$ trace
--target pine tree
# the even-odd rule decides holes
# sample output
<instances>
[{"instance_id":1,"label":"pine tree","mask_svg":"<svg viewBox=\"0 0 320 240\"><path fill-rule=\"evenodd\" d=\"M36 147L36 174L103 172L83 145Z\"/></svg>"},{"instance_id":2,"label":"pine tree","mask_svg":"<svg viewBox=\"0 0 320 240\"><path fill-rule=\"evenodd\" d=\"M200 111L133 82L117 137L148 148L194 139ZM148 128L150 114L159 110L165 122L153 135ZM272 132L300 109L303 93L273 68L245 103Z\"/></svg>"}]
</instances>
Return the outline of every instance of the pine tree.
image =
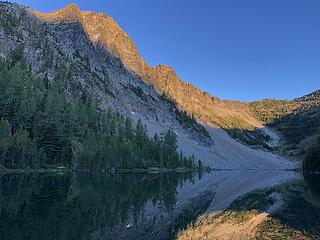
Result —
<instances>
[{"instance_id":1,"label":"pine tree","mask_svg":"<svg viewBox=\"0 0 320 240\"><path fill-rule=\"evenodd\" d=\"M10 168L29 168L52 167L62 165L79 169L83 168L95 171L113 168L145 168L153 166L174 168L178 166L185 166L190 163L191 159L185 157L177 152L177 144L176 135L170 130L160 138L156 133L152 139L148 137L146 128L140 118L134 128L130 118L125 118L120 114L110 109L105 111L100 108L98 101L92 98L89 93L83 90L79 100L67 100L64 92L67 84L65 80L67 69L62 68L61 73L50 83L45 75L43 79L33 77L29 69L19 61L17 48L15 63L0 60L0 137L0 165Z\"/></svg>"},{"instance_id":2,"label":"pine tree","mask_svg":"<svg viewBox=\"0 0 320 240\"><path fill-rule=\"evenodd\" d=\"M12 140L10 132L11 127L8 121L6 120L1 119L0 122L0 164L1 166L5 166L5 162L6 160L8 150L11 144Z\"/></svg>"}]
</instances>

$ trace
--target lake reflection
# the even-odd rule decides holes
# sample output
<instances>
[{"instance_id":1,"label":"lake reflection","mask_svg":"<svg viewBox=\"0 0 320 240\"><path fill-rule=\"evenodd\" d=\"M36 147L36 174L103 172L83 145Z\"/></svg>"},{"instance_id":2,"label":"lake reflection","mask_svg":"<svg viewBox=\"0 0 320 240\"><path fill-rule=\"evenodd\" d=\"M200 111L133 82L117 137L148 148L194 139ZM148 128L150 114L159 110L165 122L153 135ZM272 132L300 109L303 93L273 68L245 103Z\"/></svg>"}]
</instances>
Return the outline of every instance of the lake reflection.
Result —
<instances>
[{"instance_id":1,"label":"lake reflection","mask_svg":"<svg viewBox=\"0 0 320 240\"><path fill-rule=\"evenodd\" d=\"M130 173L99 176L43 174L7 174L0 177L0 207L1 211L0 224L0 239L6 240L11 239L17 240L24 239L116 239L161 239L174 238L174 232L183 227L205 212L213 212L221 210L240 196L247 194L257 189L262 189L293 181L300 192L298 194L306 196L309 202L315 205L319 202L319 175L305 175L305 182L300 174L289 172L261 172L225 171L200 174L194 173L128 174Z\"/></svg>"},{"instance_id":2,"label":"lake reflection","mask_svg":"<svg viewBox=\"0 0 320 240\"><path fill-rule=\"evenodd\" d=\"M132 218L132 225L142 213L147 202L162 207L162 211L169 211L176 205L176 187L187 181L193 181L196 174L163 173L165 174L118 174L106 176L80 176L36 174L8 174L0 177L0 207L1 211L0 226L0 239L88 239L91 233L103 229L110 229L121 223L127 223L128 219Z\"/></svg>"}]
</instances>

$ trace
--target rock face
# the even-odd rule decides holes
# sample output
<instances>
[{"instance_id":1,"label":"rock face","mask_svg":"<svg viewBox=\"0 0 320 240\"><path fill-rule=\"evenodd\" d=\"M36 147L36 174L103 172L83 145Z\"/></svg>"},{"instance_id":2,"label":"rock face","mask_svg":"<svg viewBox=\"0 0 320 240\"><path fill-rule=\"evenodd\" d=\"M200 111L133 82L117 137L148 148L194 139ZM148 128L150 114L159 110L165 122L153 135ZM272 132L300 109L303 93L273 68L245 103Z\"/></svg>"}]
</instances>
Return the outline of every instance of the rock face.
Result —
<instances>
[{"instance_id":1,"label":"rock face","mask_svg":"<svg viewBox=\"0 0 320 240\"><path fill-rule=\"evenodd\" d=\"M77 5L73 4L71 4L62 9L49 14L44 14L40 12L35 11L31 11L33 12L38 16L43 19L47 19L53 22L59 23L64 22L64 23L77 22L81 22L81 12Z\"/></svg>"},{"instance_id":2,"label":"rock face","mask_svg":"<svg viewBox=\"0 0 320 240\"><path fill-rule=\"evenodd\" d=\"M121 60L126 67L140 76L143 77L145 76L145 64L141 57L138 53L136 47L125 32L122 30L112 18L104 14L99 14L92 12L83 12L82 15L83 21L83 25L90 39L94 45L99 45L104 47L115 56L121 59Z\"/></svg>"},{"instance_id":3,"label":"rock face","mask_svg":"<svg viewBox=\"0 0 320 240\"><path fill-rule=\"evenodd\" d=\"M63 82L64 91L70 101L89 95L99 100L100 106L105 109L111 108L126 116L130 117L136 122L139 118L146 126L150 135L156 133L160 134L171 128L176 134L180 150L186 155L194 155L197 159L201 159L205 165L220 169L289 168L293 166L283 159L266 152L254 150L240 144L219 128L211 127L210 123L224 128L239 127L240 124L247 126L257 126L261 123L254 118L247 104L233 101L223 101L204 93L190 84L182 82L171 68L163 65L151 67L144 62L133 43L128 36L115 22L112 18L104 14L89 12L81 12L76 5L70 5L63 9L49 14L44 14L16 4L0 2L0 56L7 59L12 59L12 53L18 52L32 70L33 74L42 77L46 77L51 81L59 80ZM208 125L203 126L179 110L183 109ZM166 93L169 99L160 94Z\"/></svg>"},{"instance_id":4,"label":"rock face","mask_svg":"<svg viewBox=\"0 0 320 240\"><path fill-rule=\"evenodd\" d=\"M76 5L72 4L60 10L48 14L44 14L36 11L31 11L38 17L46 21L56 23L78 22L82 25L92 43L96 46L100 46L106 49L116 57L120 59L127 68L140 76L144 77L146 76L145 65L134 44L129 37L110 16L100 13L81 11Z\"/></svg>"},{"instance_id":5,"label":"rock face","mask_svg":"<svg viewBox=\"0 0 320 240\"><path fill-rule=\"evenodd\" d=\"M247 104L234 101L223 101L215 97L210 96L210 94L201 91L192 85L184 82L178 77L172 68L161 64L155 67L152 67L145 63L132 40L118 25L109 15L92 12L82 12L74 5L70 5L65 8L49 14L35 13L41 18L50 22L64 22L77 21L81 23L89 38L94 45L103 47L114 56L120 59L126 68L140 77L149 85L152 85L156 90L160 94L164 93L178 104L180 108L193 115L206 124L213 124L220 127L227 128L238 128L240 123L249 127L261 127L261 122L254 117Z\"/></svg>"}]
</instances>

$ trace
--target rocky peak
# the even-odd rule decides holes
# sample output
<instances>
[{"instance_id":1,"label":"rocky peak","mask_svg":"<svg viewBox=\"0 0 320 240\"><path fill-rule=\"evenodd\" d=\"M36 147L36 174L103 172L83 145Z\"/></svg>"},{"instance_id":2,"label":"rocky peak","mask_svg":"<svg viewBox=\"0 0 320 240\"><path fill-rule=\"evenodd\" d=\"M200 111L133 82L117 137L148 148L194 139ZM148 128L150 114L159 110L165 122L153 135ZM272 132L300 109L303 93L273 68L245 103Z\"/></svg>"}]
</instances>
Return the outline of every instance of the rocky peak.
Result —
<instances>
[{"instance_id":1,"label":"rocky peak","mask_svg":"<svg viewBox=\"0 0 320 240\"><path fill-rule=\"evenodd\" d=\"M202 122L211 123L224 127L223 122L229 122L228 127L237 127L238 119L242 119L250 125L260 126L260 122L258 122L246 104L233 101L223 101L213 97L209 94L203 92L191 84L183 82L177 75L172 68L161 64L155 67L149 66L141 57L134 43L130 38L111 17L105 14L90 12L81 12L76 5L72 4L60 10L47 14L37 13L37 16L47 21L62 22L72 22L76 21L81 23L83 28L93 45L104 48L113 55L121 60L121 61L128 70L136 74L148 84L153 86L159 94L165 93L170 98L174 100L180 108L186 111L191 115L197 116Z\"/></svg>"},{"instance_id":2,"label":"rocky peak","mask_svg":"<svg viewBox=\"0 0 320 240\"><path fill-rule=\"evenodd\" d=\"M120 59L127 69L133 72L139 76L148 84L153 86L159 94L165 93L169 97L175 101L180 108L186 111L190 114L197 116L202 121L208 123L213 123L222 126L222 119L231 120L229 121L236 124L239 118L245 121L250 125L261 126L259 124L246 105L238 102L230 101L221 101L217 98L213 97L209 94L203 92L191 84L182 81L171 67L161 64L155 67L149 66L141 57L134 43L126 33L119 26L113 19L105 14L101 14L92 12L82 12L83 26L89 37L94 44L105 47L107 50ZM218 115L220 120L216 121Z\"/></svg>"},{"instance_id":3,"label":"rocky peak","mask_svg":"<svg viewBox=\"0 0 320 240\"><path fill-rule=\"evenodd\" d=\"M72 3L68 5L64 8L60 10L62 11L75 12L80 12L80 10L78 6L74 3Z\"/></svg>"},{"instance_id":4,"label":"rocky peak","mask_svg":"<svg viewBox=\"0 0 320 240\"><path fill-rule=\"evenodd\" d=\"M140 76L145 76L145 64L138 52L136 47L129 37L109 15L92 12L82 12L83 26L93 44L103 46L110 52L117 57L120 58L123 63L127 68Z\"/></svg>"},{"instance_id":5,"label":"rocky peak","mask_svg":"<svg viewBox=\"0 0 320 240\"><path fill-rule=\"evenodd\" d=\"M81 16L81 12L79 8L76 4L70 4L66 6L66 7L56 11L46 14L32 10L33 13L42 19L46 21L55 22L69 22L67 23L74 22L80 22L82 21Z\"/></svg>"}]
</instances>

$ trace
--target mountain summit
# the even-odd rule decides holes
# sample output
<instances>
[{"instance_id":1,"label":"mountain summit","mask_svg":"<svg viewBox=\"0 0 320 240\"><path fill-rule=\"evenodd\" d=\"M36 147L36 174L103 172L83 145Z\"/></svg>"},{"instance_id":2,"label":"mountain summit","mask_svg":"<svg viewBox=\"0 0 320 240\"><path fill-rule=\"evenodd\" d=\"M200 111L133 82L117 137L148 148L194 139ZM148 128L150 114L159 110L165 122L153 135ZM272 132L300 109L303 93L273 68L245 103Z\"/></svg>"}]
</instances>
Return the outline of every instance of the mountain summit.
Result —
<instances>
[{"instance_id":1,"label":"mountain summit","mask_svg":"<svg viewBox=\"0 0 320 240\"><path fill-rule=\"evenodd\" d=\"M209 94L198 89L191 84L183 82L176 74L172 68L161 64L155 67L149 66L141 57L134 43L130 38L111 17L105 14L86 11L81 11L74 3L60 10L46 14L15 4L2 2L0 6L0 56L13 62L22 61L27 65L35 76L46 79L52 84L58 84L68 100L76 102L91 99L96 99L102 109L111 108L123 116L129 117L135 122L141 121L150 136L158 133L158 136L170 129L176 134L178 147L185 155L190 156L194 155L196 159L201 159L205 165L221 169L259 169L290 168L296 165L268 152L253 149L236 141L235 138L249 145L259 145L268 150L278 138L271 130L263 125L263 118L257 116L256 111L258 107L253 108L251 103L242 103L238 101L221 100Z\"/></svg>"},{"instance_id":2,"label":"mountain summit","mask_svg":"<svg viewBox=\"0 0 320 240\"><path fill-rule=\"evenodd\" d=\"M119 58L126 68L141 77L148 85L152 85L160 94L164 93L171 99L176 102L179 107L190 114L192 114L204 123L216 125L228 129L233 128L237 128L240 120L242 125L246 125L251 128L262 127L262 123L253 116L247 104L245 104L235 101L224 101L212 96L206 92L202 92L191 84L183 82L176 74L172 68L161 64L155 67L149 66L141 57L134 43L130 38L111 17L105 14L85 11L81 12L76 5L70 5L65 8L48 14L44 14L35 12L37 16L46 21L51 22L65 22L76 21L81 23L92 43L96 46L101 46L118 58Z\"/></svg>"},{"instance_id":3,"label":"mountain summit","mask_svg":"<svg viewBox=\"0 0 320 240\"><path fill-rule=\"evenodd\" d=\"M48 21L55 22L70 22L81 21L81 12L79 8L76 4L70 4L66 6L66 7L48 14L40 13L42 12L33 11L31 11L39 17L39 18L44 19Z\"/></svg>"}]
</instances>

